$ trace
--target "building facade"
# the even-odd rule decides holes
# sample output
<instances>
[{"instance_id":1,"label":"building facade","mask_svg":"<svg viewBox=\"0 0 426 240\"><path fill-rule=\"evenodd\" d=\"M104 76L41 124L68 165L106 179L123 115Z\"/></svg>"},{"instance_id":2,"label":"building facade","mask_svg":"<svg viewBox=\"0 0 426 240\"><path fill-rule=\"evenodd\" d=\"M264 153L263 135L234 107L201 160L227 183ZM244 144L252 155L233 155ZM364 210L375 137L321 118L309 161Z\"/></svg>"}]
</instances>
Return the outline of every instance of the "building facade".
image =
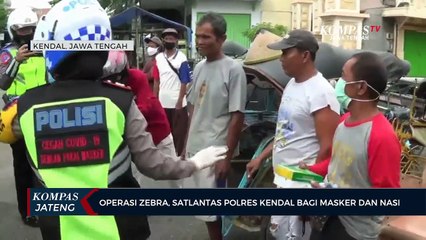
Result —
<instances>
[{"instance_id":1,"label":"building facade","mask_svg":"<svg viewBox=\"0 0 426 240\"><path fill-rule=\"evenodd\" d=\"M360 0L292 0L292 29L303 29L311 31L315 34L319 41L329 43L333 45L347 49L360 49L362 46L362 41L366 36L366 32L363 27L363 21L369 17L369 15L360 12Z\"/></svg>"},{"instance_id":2,"label":"building facade","mask_svg":"<svg viewBox=\"0 0 426 240\"><path fill-rule=\"evenodd\" d=\"M249 47L250 43L249 39L242 35L244 31L251 28L251 26L258 24L262 20L261 7L262 6L261 1L255 0L246 1L238 0L230 0L226 1L216 0L202 0L198 1L194 1L191 10L191 27L195 32L197 21L207 12L212 11L221 13L227 22L227 36L229 40L237 42L245 47Z\"/></svg>"},{"instance_id":3,"label":"building facade","mask_svg":"<svg viewBox=\"0 0 426 240\"><path fill-rule=\"evenodd\" d=\"M149 0L145 1L142 1L142 8L173 21L178 22L190 27L193 31L192 38L193 39L191 48L195 51L195 31L197 21L206 13L210 11L221 13L227 21L227 36L229 40L234 41L246 47L250 45L249 39L244 36L243 32L248 29L253 25L257 24L262 21L261 16L261 6L262 0ZM192 57L195 57L196 52L192 50Z\"/></svg>"},{"instance_id":4,"label":"building facade","mask_svg":"<svg viewBox=\"0 0 426 240\"><path fill-rule=\"evenodd\" d=\"M292 2L289 0L262 0L261 3L260 7L261 15L261 22L269 22L273 24L279 24L287 27L290 29L292 25Z\"/></svg>"},{"instance_id":5,"label":"building facade","mask_svg":"<svg viewBox=\"0 0 426 240\"><path fill-rule=\"evenodd\" d=\"M226 20L228 25L227 34L228 39L236 42L248 48L250 44L250 40L243 35L244 31L261 22L269 22L273 24L280 24L290 28L292 23L292 5L290 0L155 0L143 1L141 7L162 16L160 10L175 9L180 13L182 21L179 22L191 27L193 31L193 40L195 37L196 22L207 12L212 11L217 12L222 14ZM163 17L169 18L169 16L163 15ZM195 43L193 43L193 49L195 49ZM176 18L171 20L177 21Z\"/></svg>"},{"instance_id":6,"label":"building facade","mask_svg":"<svg viewBox=\"0 0 426 240\"><path fill-rule=\"evenodd\" d=\"M424 45L426 38L426 0L292 0L292 29L300 28L312 31L320 41L329 43L336 46L348 49L361 49L392 52L397 56L410 62L411 64L411 70L408 76L417 77L426 77L426 68L422 65L426 56L426 48Z\"/></svg>"},{"instance_id":7,"label":"building facade","mask_svg":"<svg viewBox=\"0 0 426 240\"><path fill-rule=\"evenodd\" d=\"M49 11L51 7L50 0L40 0L36 1L20 0L5 0L4 3L4 7L8 10L6 11L10 12L17 8L25 6L33 8L36 13L40 17L44 15Z\"/></svg>"},{"instance_id":8,"label":"building facade","mask_svg":"<svg viewBox=\"0 0 426 240\"><path fill-rule=\"evenodd\" d=\"M410 62L411 68L409 76L416 77L426 77L426 68L424 67L424 63L426 56L426 48L425 44L426 40L426 0L395 0L383 1L383 11L382 15L384 20L394 24L393 32L387 34L386 38L393 41L392 52L394 52L397 56Z\"/></svg>"}]
</instances>

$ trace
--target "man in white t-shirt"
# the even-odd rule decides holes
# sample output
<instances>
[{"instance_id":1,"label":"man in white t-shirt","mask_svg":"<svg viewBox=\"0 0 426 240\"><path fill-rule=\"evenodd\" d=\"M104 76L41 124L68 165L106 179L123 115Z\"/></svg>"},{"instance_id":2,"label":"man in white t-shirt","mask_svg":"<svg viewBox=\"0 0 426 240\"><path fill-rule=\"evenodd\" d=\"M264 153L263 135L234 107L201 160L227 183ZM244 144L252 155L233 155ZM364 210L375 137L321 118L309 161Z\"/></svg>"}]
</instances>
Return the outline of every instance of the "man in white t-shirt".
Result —
<instances>
[{"instance_id":1,"label":"man in white t-shirt","mask_svg":"<svg viewBox=\"0 0 426 240\"><path fill-rule=\"evenodd\" d=\"M154 86L154 91L166 113L171 129L174 141L176 151L178 155L183 152L188 126L188 117L186 97L187 84L191 82L191 73L187 58L177 47L178 33L174 28L168 28L163 31L161 37L163 38L164 52L158 53L155 59L156 63L153 70Z\"/></svg>"},{"instance_id":2,"label":"man in white t-shirt","mask_svg":"<svg viewBox=\"0 0 426 240\"><path fill-rule=\"evenodd\" d=\"M251 161L247 166L248 173L251 177L266 159L272 154L274 167L281 164L296 166L301 162L311 165L324 160L331 155L332 139L339 120L340 107L335 95L333 87L329 83L316 68L314 63L316 54L319 47L316 39L311 32L303 30L293 30L282 41L267 45L270 49L282 51L281 59L282 67L286 74L292 78L287 84L283 93L278 115L275 140L264 151L258 158ZM297 216L272 216L270 231L280 240L284 239L293 240L305 239L303 224ZM299 188L310 187L310 184L284 180L275 176L274 183L280 187L291 188Z\"/></svg>"}]
</instances>

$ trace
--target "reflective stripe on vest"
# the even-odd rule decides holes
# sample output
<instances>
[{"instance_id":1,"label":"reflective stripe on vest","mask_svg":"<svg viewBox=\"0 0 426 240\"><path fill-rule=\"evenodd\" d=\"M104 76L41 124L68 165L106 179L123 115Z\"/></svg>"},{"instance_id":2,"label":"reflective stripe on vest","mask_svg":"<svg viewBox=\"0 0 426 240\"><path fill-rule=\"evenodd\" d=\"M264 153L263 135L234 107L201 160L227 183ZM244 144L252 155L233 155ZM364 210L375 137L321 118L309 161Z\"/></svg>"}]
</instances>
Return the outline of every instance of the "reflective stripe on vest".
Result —
<instances>
[{"instance_id":1,"label":"reflective stripe on vest","mask_svg":"<svg viewBox=\"0 0 426 240\"><path fill-rule=\"evenodd\" d=\"M94 97L74 100L34 105L20 116L20 124L30 158L34 165L40 178L48 188L108 188L108 184L124 173L130 166L130 153L127 147L123 147L123 137L125 129L125 115L116 104L106 97ZM120 239L114 216L60 216L60 225L61 239Z\"/></svg>"},{"instance_id":2,"label":"reflective stripe on vest","mask_svg":"<svg viewBox=\"0 0 426 240\"><path fill-rule=\"evenodd\" d=\"M39 86L46 84L46 72L45 59L42 57L31 57L23 63L20 64L18 73L16 77L7 91L7 95L19 96L26 92L26 90ZM13 57L15 57L17 53L17 48L9 48L8 50Z\"/></svg>"}]
</instances>

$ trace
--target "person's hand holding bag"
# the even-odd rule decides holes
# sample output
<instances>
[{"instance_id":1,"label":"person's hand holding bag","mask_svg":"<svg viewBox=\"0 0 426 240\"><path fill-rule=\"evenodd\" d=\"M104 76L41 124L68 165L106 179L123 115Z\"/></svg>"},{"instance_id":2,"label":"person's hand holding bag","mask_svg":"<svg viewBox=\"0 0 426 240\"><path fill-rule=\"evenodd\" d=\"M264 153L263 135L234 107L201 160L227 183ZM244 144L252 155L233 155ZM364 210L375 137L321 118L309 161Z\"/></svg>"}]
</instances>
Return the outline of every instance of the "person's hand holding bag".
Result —
<instances>
[{"instance_id":1,"label":"person's hand holding bag","mask_svg":"<svg viewBox=\"0 0 426 240\"><path fill-rule=\"evenodd\" d=\"M193 162L198 170L200 170L208 167L211 166L218 161L223 160L225 159L228 148L227 146L210 146L210 147L203 149L195 154L195 155L187 160Z\"/></svg>"}]
</instances>

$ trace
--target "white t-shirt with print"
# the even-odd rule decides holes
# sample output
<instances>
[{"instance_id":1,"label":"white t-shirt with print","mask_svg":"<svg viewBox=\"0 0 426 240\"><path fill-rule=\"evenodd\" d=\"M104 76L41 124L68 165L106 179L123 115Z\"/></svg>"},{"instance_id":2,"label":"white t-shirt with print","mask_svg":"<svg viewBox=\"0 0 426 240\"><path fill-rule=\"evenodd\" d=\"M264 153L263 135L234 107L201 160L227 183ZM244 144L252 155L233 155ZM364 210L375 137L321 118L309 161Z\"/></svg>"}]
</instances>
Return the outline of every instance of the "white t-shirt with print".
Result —
<instances>
[{"instance_id":1,"label":"white t-shirt with print","mask_svg":"<svg viewBox=\"0 0 426 240\"><path fill-rule=\"evenodd\" d=\"M297 165L302 161L309 165L314 163L318 154L320 148L316 133L315 124L313 114L316 111L328 106L339 115L340 111L340 106L338 102L333 88L329 82L318 72L315 76L301 83L297 83L293 77L287 84L283 93L279 110L273 152L273 163L274 167L282 163L286 165Z\"/></svg>"}]
</instances>

